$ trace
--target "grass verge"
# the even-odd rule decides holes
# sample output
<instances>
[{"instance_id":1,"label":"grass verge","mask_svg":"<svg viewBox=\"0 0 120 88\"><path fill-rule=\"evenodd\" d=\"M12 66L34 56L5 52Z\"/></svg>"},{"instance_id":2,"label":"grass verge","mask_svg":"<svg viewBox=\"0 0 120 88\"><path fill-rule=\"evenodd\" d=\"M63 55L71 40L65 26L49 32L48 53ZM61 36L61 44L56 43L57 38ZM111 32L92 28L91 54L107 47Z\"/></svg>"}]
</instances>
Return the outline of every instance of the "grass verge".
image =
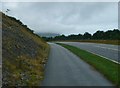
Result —
<instances>
[{"instance_id":1,"label":"grass verge","mask_svg":"<svg viewBox=\"0 0 120 88\"><path fill-rule=\"evenodd\" d=\"M95 69L101 73L109 80L116 86L120 85L120 81L118 77L119 73L118 75L118 70L120 73L120 69L117 68L120 68L120 65L113 62L105 59L106 58L101 57L86 51L73 46L68 45L59 43L56 43L66 48L79 57L89 64L93 66Z\"/></svg>"}]
</instances>

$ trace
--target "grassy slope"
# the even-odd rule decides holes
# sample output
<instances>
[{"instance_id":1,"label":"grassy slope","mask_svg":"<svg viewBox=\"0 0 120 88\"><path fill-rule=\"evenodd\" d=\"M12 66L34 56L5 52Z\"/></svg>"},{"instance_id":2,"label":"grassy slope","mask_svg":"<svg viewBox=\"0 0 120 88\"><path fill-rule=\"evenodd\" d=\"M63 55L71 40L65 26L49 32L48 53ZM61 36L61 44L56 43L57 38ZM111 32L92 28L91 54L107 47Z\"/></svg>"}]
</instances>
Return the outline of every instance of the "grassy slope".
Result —
<instances>
[{"instance_id":1,"label":"grassy slope","mask_svg":"<svg viewBox=\"0 0 120 88\"><path fill-rule=\"evenodd\" d=\"M15 86L35 86L40 85L41 80L43 79L44 73L44 67L43 65L46 59L48 54L49 48L48 44L44 41L38 36L34 34L26 27L22 25L17 21L14 20L7 16L3 14L2 15L2 42L3 40L2 45L3 45L2 47L3 69L3 85Z\"/></svg>"},{"instance_id":2,"label":"grassy slope","mask_svg":"<svg viewBox=\"0 0 120 88\"><path fill-rule=\"evenodd\" d=\"M78 56L85 61L91 65L97 70L102 73L105 77L112 81L115 85L119 85L118 84L120 85L120 79L118 83L118 80L118 65L119 67L120 68L120 66L120 65L116 64L115 63L105 59L99 56L93 54L84 50L82 50L76 47L64 44L56 43L66 48Z\"/></svg>"}]
</instances>

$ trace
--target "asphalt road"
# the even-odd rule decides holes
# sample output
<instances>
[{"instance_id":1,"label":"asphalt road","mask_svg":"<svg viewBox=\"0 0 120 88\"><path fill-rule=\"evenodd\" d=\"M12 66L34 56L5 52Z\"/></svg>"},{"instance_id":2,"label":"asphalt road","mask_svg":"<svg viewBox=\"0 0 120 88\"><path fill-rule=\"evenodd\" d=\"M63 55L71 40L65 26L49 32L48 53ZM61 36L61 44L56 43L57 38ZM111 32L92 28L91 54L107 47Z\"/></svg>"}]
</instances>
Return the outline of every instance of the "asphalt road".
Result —
<instances>
[{"instance_id":1,"label":"asphalt road","mask_svg":"<svg viewBox=\"0 0 120 88\"><path fill-rule=\"evenodd\" d=\"M78 48L83 49L96 54L102 56L106 58L114 61L119 62L119 58L120 59L118 55L120 54L120 49L119 51L120 47L120 46L107 44L103 44L89 43L75 42L61 42L61 43L67 44L78 47Z\"/></svg>"},{"instance_id":2,"label":"asphalt road","mask_svg":"<svg viewBox=\"0 0 120 88\"><path fill-rule=\"evenodd\" d=\"M42 86L112 86L112 85L108 80L103 77L103 75L102 75L89 65L72 53L66 49L58 45L51 43L50 42L51 49L47 64L46 63L45 70L45 77L43 81Z\"/></svg>"}]
</instances>

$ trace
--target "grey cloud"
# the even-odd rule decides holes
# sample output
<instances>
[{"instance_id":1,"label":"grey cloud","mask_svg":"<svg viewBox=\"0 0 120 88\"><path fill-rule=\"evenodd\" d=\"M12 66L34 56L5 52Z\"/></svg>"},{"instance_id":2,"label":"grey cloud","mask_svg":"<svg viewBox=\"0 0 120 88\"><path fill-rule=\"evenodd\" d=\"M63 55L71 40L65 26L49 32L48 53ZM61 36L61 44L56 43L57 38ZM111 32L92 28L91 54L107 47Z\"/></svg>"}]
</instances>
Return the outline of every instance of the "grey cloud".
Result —
<instances>
[{"instance_id":1,"label":"grey cloud","mask_svg":"<svg viewBox=\"0 0 120 88\"><path fill-rule=\"evenodd\" d=\"M112 29L117 27L118 12L117 11L117 3L109 2L102 2L98 3L94 2L37 2L23 2L21 3L14 3L15 6L8 6L7 3L4 3L3 7L3 11L5 11L5 9L10 8L11 10L12 11L7 14L14 16L19 19L25 24L29 26L32 30L35 30L35 32L43 32L60 33L66 34L77 33L83 33L87 31L88 32L92 33L98 30L99 29L103 30Z\"/></svg>"}]
</instances>

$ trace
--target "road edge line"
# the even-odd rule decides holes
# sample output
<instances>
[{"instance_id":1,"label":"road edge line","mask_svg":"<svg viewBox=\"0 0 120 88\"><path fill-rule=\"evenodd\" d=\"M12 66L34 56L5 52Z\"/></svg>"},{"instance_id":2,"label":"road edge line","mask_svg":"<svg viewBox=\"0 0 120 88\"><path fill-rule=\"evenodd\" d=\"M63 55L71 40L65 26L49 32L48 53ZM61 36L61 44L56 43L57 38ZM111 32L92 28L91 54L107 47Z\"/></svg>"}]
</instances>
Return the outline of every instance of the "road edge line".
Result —
<instances>
[{"instance_id":1,"label":"road edge line","mask_svg":"<svg viewBox=\"0 0 120 88\"><path fill-rule=\"evenodd\" d=\"M89 52L95 55L97 55L108 60L113 62L117 64L120 64L120 62L118 62L114 60L112 60L108 58L98 54L88 51Z\"/></svg>"}]
</instances>

